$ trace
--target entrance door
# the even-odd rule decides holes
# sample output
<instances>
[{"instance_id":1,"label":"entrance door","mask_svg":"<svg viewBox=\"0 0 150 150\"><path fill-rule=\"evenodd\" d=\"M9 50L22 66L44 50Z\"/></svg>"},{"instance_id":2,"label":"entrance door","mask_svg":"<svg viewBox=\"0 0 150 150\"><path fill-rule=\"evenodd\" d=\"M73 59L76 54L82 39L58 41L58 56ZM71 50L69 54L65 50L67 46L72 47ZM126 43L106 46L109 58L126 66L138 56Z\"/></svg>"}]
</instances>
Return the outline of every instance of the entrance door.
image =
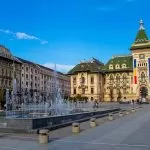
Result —
<instances>
[{"instance_id":1,"label":"entrance door","mask_svg":"<svg viewBox=\"0 0 150 150\"><path fill-rule=\"evenodd\" d=\"M141 98L146 98L147 94L148 96L148 91L147 87L142 87L141 86L140 91Z\"/></svg>"}]
</instances>

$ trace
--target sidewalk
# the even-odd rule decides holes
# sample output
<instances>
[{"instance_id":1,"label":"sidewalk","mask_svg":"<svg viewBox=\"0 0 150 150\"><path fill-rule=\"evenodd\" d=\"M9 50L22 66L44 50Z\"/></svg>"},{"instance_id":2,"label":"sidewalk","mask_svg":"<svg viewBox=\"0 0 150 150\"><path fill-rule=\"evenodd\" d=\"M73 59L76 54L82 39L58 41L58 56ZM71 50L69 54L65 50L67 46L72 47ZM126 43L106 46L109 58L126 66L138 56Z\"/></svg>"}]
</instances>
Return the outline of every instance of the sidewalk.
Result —
<instances>
[{"instance_id":1,"label":"sidewalk","mask_svg":"<svg viewBox=\"0 0 150 150\"><path fill-rule=\"evenodd\" d=\"M71 150L124 150L149 150L150 148L150 105L145 105L142 110L139 111L135 113L130 114L122 118L119 118L113 121L109 122L105 120L105 123L100 124L99 126L93 129L89 129L89 128L81 132L80 134L76 135L69 136L69 135L59 138L53 139L50 143L46 145L42 145L38 144L38 143L34 137L29 139L25 137L22 137L22 139L16 139L12 137L12 138L7 137L7 136L3 138L0 137L0 150ZM68 127L68 130L64 130L64 133L68 132L69 129L70 131L70 127ZM59 130L55 131L59 136Z\"/></svg>"}]
</instances>

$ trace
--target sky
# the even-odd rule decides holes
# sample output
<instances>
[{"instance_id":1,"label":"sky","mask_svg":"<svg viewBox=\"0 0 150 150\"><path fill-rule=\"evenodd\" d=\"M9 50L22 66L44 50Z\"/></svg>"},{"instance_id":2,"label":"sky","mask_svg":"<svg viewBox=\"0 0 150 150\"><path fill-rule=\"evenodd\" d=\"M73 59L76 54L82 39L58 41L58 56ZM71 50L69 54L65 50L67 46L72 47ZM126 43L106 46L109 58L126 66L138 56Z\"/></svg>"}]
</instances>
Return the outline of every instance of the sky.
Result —
<instances>
[{"instance_id":1,"label":"sky","mask_svg":"<svg viewBox=\"0 0 150 150\"><path fill-rule=\"evenodd\" d=\"M1 18L0 25L0 43L6 47L9 48L13 55L47 66L53 69L56 63L58 71L66 72L81 61L85 60L89 60L93 57L96 58L105 63L114 55L118 55L131 54L129 49L135 38L139 27L139 23L140 19L144 19L145 27L148 34L150 31L150 22L149 20L150 0L1 0L0 17Z\"/></svg>"}]
</instances>

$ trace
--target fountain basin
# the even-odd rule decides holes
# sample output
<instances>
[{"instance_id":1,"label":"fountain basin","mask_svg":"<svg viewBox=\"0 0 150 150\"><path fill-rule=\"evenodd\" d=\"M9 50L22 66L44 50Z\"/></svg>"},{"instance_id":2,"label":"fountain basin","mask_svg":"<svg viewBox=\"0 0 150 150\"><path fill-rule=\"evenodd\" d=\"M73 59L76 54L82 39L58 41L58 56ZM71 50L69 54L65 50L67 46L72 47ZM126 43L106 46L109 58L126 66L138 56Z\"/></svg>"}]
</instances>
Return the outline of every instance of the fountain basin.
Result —
<instances>
[{"instance_id":1,"label":"fountain basin","mask_svg":"<svg viewBox=\"0 0 150 150\"><path fill-rule=\"evenodd\" d=\"M54 116L49 116L37 118L6 118L4 121L7 125L3 127L0 127L0 132L8 132L29 133L37 130L43 128L54 129L69 125L73 122L78 121L76 120L89 119L92 117L98 115L103 115L108 113L112 113L115 112L120 111L120 108L113 108L115 109L110 109L99 111L88 112L73 114L68 115Z\"/></svg>"}]
</instances>

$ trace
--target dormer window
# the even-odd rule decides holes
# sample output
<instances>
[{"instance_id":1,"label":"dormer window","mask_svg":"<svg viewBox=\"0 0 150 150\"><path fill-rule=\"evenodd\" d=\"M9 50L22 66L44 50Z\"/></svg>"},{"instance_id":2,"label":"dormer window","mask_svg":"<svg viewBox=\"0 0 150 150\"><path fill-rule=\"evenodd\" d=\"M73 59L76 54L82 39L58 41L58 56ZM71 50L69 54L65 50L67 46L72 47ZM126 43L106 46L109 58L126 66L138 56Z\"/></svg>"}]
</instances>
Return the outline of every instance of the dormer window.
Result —
<instances>
[{"instance_id":1,"label":"dormer window","mask_svg":"<svg viewBox=\"0 0 150 150\"><path fill-rule=\"evenodd\" d=\"M116 64L115 68L118 69L120 69L120 65L118 64Z\"/></svg>"},{"instance_id":2,"label":"dormer window","mask_svg":"<svg viewBox=\"0 0 150 150\"><path fill-rule=\"evenodd\" d=\"M113 65L111 63L109 66L109 69L113 69Z\"/></svg>"},{"instance_id":3,"label":"dormer window","mask_svg":"<svg viewBox=\"0 0 150 150\"><path fill-rule=\"evenodd\" d=\"M126 68L126 64L122 64L122 68Z\"/></svg>"}]
</instances>

